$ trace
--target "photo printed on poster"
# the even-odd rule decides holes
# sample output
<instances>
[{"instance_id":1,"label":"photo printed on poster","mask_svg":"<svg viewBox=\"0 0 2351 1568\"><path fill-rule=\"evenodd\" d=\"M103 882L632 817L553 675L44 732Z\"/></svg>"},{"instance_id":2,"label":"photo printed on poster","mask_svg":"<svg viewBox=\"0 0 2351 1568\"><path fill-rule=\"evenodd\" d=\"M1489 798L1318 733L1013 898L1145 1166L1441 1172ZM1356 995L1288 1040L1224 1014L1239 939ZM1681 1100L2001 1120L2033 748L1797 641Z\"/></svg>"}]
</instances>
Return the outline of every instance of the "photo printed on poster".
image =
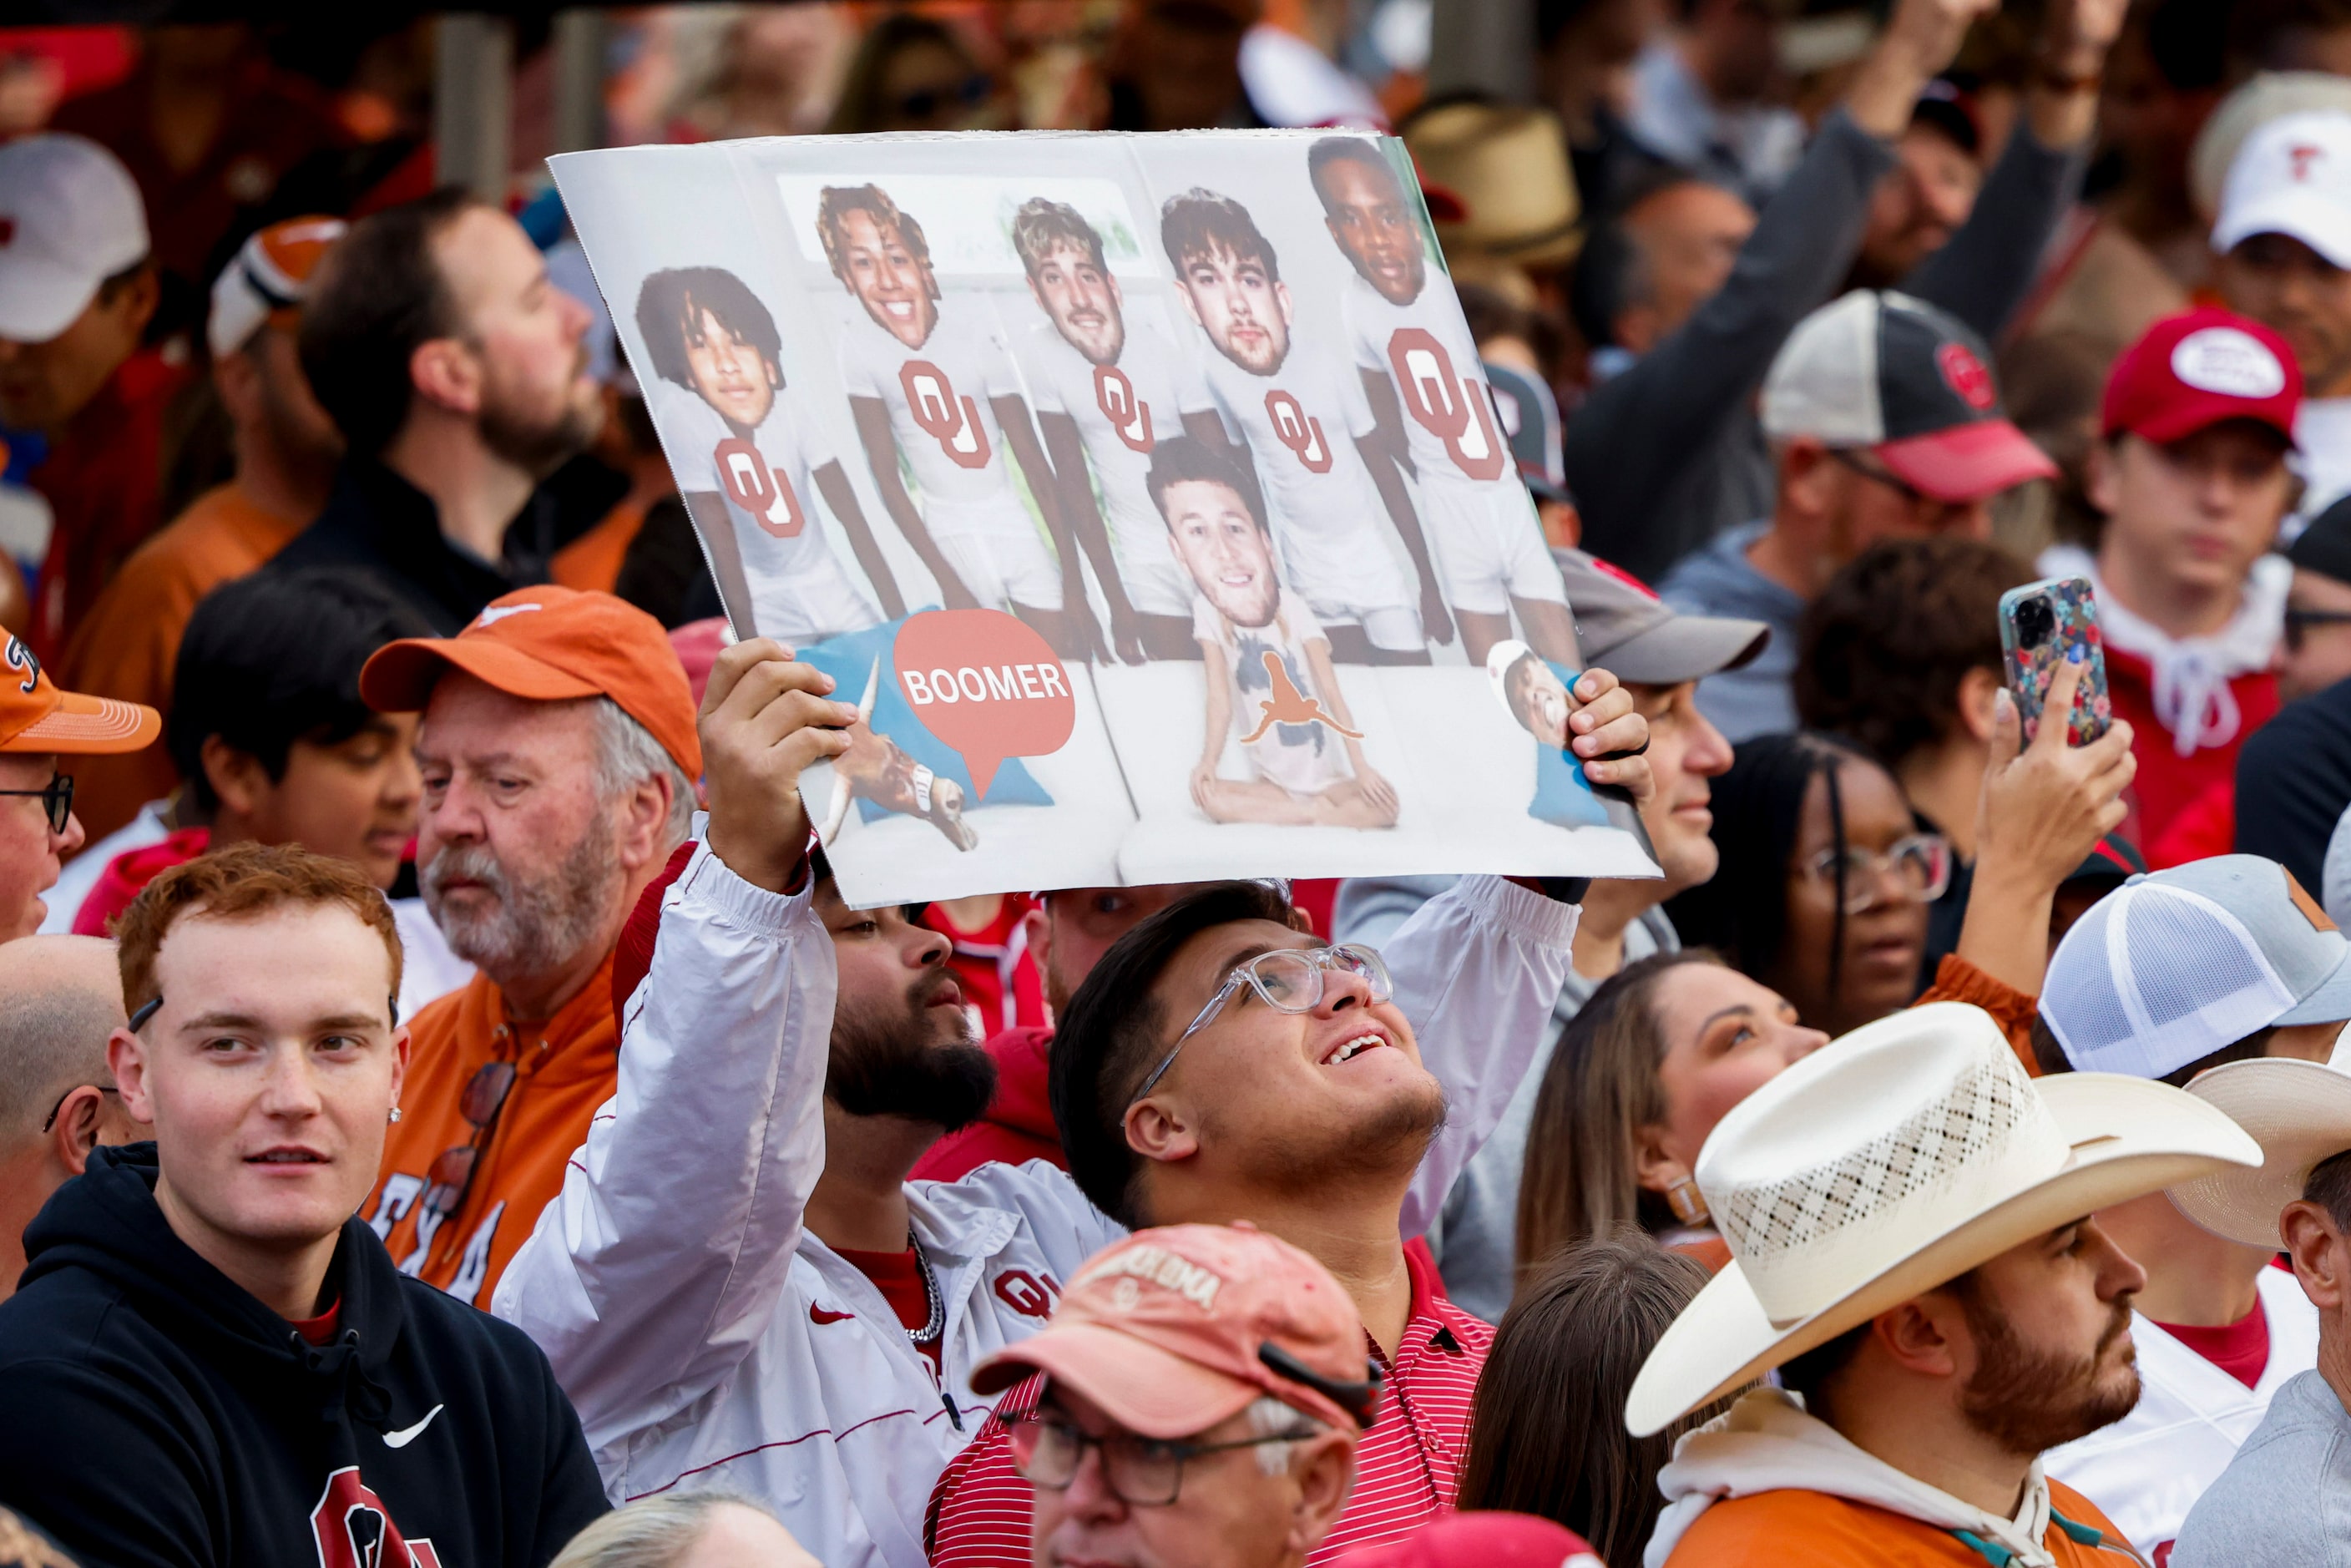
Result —
<instances>
[{"instance_id":1,"label":"photo printed on poster","mask_svg":"<svg viewBox=\"0 0 2351 1568\"><path fill-rule=\"evenodd\" d=\"M866 905L1025 887L1195 881L1228 875L1656 874L1629 807L1585 787L1551 716L1581 665L1568 607L1399 142L1361 131L792 138L567 154L550 161L737 635L774 637L830 674L862 714L845 756L810 769L802 786L846 897Z\"/></svg>"}]
</instances>

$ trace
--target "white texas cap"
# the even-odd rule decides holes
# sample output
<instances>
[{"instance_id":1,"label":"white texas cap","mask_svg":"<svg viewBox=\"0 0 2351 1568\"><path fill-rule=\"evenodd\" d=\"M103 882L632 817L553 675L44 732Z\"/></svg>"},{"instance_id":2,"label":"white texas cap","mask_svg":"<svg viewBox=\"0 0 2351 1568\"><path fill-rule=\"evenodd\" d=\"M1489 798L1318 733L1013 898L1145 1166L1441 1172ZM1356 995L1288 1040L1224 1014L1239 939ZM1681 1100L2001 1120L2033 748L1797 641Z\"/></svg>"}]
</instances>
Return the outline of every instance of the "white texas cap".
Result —
<instances>
[{"instance_id":1,"label":"white texas cap","mask_svg":"<svg viewBox=\"0 0 2351 1568\"><path fill-rule=\"evenodd\" d=\"M26 343L47 341L64 332L91 302L104 280L131 267L150 254L150 239L141 193L120 161L95 141L71 134L44 133L0 145L0 339Z\"/></svg>"},{"instance_id":2,"label":"white texas cap","mask_svg":"<svg viewBox=\"0 0 2351 1568\"><path fill-rule=\"evenodd\" d=\"M2351 267L2351 112L2325 110L2287 114L2262 125L2246 137L2226 175L2210 243L2215 253L2225 254L2252 235L2275 232L2302 242L2337 267Z\"/></svg>"}]
</instances>

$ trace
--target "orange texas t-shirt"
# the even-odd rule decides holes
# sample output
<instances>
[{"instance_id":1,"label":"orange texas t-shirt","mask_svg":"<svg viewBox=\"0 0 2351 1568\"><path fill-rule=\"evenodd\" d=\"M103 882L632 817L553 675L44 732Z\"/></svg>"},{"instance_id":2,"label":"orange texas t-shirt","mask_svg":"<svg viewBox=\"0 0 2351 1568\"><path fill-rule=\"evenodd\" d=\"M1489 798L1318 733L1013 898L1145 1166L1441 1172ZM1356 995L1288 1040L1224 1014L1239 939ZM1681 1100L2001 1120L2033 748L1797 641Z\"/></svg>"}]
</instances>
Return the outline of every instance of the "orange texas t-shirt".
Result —
<instances>
[{"instance_id":1,"label":"orange texas t-shirt","mask_svg":"<svg viewBox=\"0 0 2351 1568\"><path fill-rule=\"evenodd\" d=\"M1806 1568L1987 1568L1987 1559L1949 1531L1883 1509L1815 1491L1782 1489L1715 1503L1704 1511L1677 1542L1667 1568L1782 1568L1800 1563ZM2118 1531L2084 1496L2053 1480L2050 1484L2053 1512L2101 1532L2105 1544L2093 1545L2075 1540L2053 1521L2043 1539L2059 1568L2133 1568L2139 1563Z\"/></svg>"}]
</instances>

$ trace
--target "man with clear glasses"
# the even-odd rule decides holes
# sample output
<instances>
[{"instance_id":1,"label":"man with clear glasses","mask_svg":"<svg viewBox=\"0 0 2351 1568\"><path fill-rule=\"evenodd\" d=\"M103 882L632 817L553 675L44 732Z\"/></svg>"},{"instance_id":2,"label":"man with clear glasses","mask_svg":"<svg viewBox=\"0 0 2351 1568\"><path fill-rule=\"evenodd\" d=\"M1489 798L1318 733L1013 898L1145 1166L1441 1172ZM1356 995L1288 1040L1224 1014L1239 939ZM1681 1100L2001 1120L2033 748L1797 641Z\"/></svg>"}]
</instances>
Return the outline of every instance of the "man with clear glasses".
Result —
<instances>
[{"instance_id":1,"label":"man with clear glasses","mask_svg":"<svg viewBox=\"0 0 2351 1568\"><path fill-rule=\"evenodd\" d=\"M1567 967L1574 911L1497 878L1469 878L1397 934L1392 987L1363 958L1319 950L1295 988L1245 981L1132 1113L1150 1159L1176 1173L1142 1203L1040 1163L986 1165L954 1183L904 1179L929 1144L985 1111L993 1076L943 967L948 942L889 909L850 909L810 844L799 773L844 748L854 713L822 674L762 639L724 652L701 710L710 814L705 838L661 900L648 971L625 1007L617 1096L596 1116L563 1187L497 1288L492 1306L545 1346L590 1437L609 1492L633 1497L681 1483L733 1487L761 1499L831 1568L919 1568L933 1483L986 1419L973 1369L1038 1331L1086 1260L1136 1223L1249 1219L1306 1246L1339 1276L1395 1381L1418 1378L1433 1396L1391 1444L1404 1526L1449 1503L1468 1400L1488 1332L1407 1271L1402 1238L1420 1231L1522 1075ZM1314 946L1268 886L1222 883L1170 904L1114 946L1079 988L1053 1043L1053 1098L1065 1145L1099 1166L1094 1085L1074 1090L1065 1064L1099 1067L1115 1033L1122 1090L1140 1085L1243 962ZM1593 781L1649 792L1645 758L1646 728L1613 676L1595 669L1579 680L1571 729ZM990 1561L1029 1562L1029 1493L1003 1450L1001 1508L983 1525ZM1197 929L1218 945L1155 987L1169 933Z\"/></svg>"}]
</instances>

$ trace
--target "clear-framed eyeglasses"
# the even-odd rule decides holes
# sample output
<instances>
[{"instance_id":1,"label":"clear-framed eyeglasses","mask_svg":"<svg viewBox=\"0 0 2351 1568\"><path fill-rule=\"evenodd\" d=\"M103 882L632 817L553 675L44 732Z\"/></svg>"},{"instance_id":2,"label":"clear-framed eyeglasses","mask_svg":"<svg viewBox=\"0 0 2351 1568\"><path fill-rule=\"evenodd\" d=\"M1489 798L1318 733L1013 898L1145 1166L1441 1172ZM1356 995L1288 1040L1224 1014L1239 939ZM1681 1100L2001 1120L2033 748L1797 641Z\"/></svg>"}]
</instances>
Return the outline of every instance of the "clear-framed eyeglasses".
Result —
<instances>
[{"instance_id":1,"label":"clear-framed eyeglasses","mask_svg":"<svg viewBox=\"0 0 2351 1568\"><path fill-rule=\"evenodd\" d=\"M1254 992L1266 1005L1282 1013L1301 1014L1312 1010L1323 998L1326 977L1334 972L1358 977L1366 983L1371 1002L1386 1002L1393 995L1393 980L1377 951L1364 944L1346 944L1311 949L1275 949L1239 964L1132 1096L1130 1105L1144 1098L1167 1072L1190 1038L1215 1019L1228 1002L1245 990Z\"/></svg>"},{"instance_id":2,"label":"clear-framed eyeglasses","mask_svg":"<svg viewBox=\"0 0 2351 1568\"><path fill-rule=\"evenodd\" d=\"M1949 841L1940 833L1910 834L1894 843L1882 854L1855 846L1844 850L1845 913L1857 914L1885 901L1884 885L1890 881L1901 899L1931 904L1948 891L1952 867L1952 850ZM1805 868L1813 879L1834 888L1837 876L1837 852L1825 850L1813 856Z\"/></svg>"},{"instance_id":3,"label":"clear-framed eyeglasses","mask_svg":"<svg viewBox=\"0 0 2351 1568\"><path fill-rule=\"evenodd\" d=\"M1015 1471L1035 1485L1061 1491L1072 1484L1089 1448L1101 1454L1103 1484L1113 1495L1133 1506L1169 1506L1178 1500L1185 1468L1190 1460L1219 1452L1305 1439L1313 1434L1302 1426L1296 1430L1216 1443L1153 1439L1124 1432L1094 1437L1070 1422L1045 1412L1030 1412L1008 1421Z\"/></svg>"}]
</instances>

